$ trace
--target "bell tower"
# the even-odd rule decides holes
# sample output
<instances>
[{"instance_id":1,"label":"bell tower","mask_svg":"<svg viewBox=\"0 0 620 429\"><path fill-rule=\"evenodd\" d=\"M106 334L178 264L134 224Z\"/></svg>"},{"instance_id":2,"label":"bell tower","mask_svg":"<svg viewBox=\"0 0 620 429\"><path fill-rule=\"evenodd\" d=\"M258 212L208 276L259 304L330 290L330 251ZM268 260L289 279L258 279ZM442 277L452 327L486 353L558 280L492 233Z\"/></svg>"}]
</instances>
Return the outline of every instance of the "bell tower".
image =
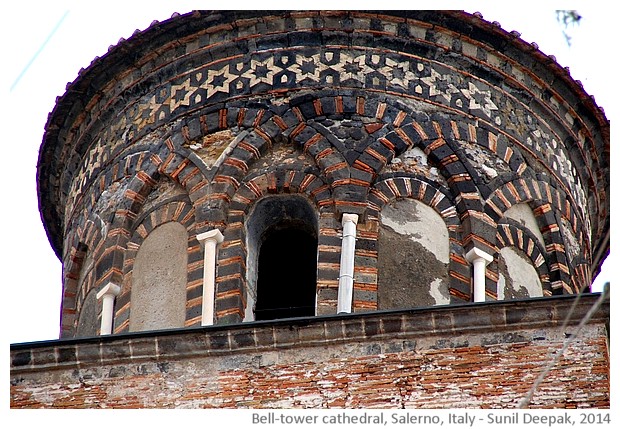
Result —
<instances>
[{"instance_id":1,"label":"bell tower","mask_svg":"<svg viewBox=\"0 0 620 429\"><path fill-rule=\"evenodd\" d=\"M415 353L442 348L486 351L495 340L511 350L507 335L523 319L515 338L535 348L534 326L558 326L559 320L545 320L545 308L567 308L565 303L588 290L610 243L609 121L595 102L556 60L479 16L456 11L297 11L195 11L158 23L122 42L85 69L58 100L46 126L37 173L40 210L51 244L63 263L62 340L112 342L161 335L206 335L204 356L239 351L323 344L338 347L353 339L370 354ZM295 358L262 354L260 362L279 364ZM411 406L418 398L412 391L401 399ZM485 393L481 405L498 404ZM563 335L553 331L544 338L555 341ZM308 364L313 359L302 353L295 357ZM157 350L165 350L165 339L158 337Z\"/></svg>"}]
</instances>

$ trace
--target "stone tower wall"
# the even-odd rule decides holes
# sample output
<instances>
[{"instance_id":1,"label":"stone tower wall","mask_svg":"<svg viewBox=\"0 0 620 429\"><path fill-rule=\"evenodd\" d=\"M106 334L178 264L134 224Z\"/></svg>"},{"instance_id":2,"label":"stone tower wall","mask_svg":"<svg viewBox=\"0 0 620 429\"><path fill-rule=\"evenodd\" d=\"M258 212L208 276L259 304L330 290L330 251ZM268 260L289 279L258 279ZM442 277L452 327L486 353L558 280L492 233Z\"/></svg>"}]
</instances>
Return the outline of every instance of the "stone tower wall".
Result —
<instances>
[{"instance_id":1,"label":"stone tower wall","mask_svg":"<svg viewBox=\"0 0 620 429\"><path fill-rule=\"evenodd\" d=\"M587 289L599 264L609 224L609 125L601 110L551 57L478 17L455 12L308 12L271 14L264 12L194 12L157 24L112 48L105 57L95 60L69 87L50 116L41 152L38 175L41 210L51 242L63 262L62 337L97 332L101 309L94 295L110 282L121 286L114 309L114 333L131 331L132 293L142 245L157 228L173 222L186 230L186 270L182 326L199 326L202 312L203 250L196 235L217 228L224 234L218 252L214 311L217 324L242 322L256 295L247 225L256 204L270 196L302 197L316 212L317 248L316 315L336 313L343 213L358 214L354 280L353 312L472 301L472 269L465 256L474 247L494 256L485 275L487 300L570 294ZM163 252L146 261L153 271L171 256ZM402 270L418 282L409 291L397 275ZM435 253L424 240L445 242L445 253ZM432 219L443 221L443 227L427 228ZM388 248L397 241L402 254ZM168 274L148 273L162 280ZM162 241L179 242L172 235ZM533 279L521 285L519 278Z\"/></svg>"}]
</instances>

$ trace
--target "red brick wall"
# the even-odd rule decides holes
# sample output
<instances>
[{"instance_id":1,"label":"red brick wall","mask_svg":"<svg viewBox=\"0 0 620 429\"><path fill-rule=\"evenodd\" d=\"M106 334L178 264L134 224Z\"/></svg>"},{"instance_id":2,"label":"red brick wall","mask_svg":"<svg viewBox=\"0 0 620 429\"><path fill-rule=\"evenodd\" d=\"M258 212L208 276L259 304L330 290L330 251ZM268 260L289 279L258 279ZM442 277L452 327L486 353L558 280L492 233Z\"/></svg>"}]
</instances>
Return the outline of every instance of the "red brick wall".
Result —
<instances>
[{"instance_id":1,"label":"red brick wall","mask_svg":"<svg viewBox=\"0 0 620 429\"><path fill-rule=\"evenodd\" d=\"M346 317L327 317L273 326L265 323L238 325L226 328L185 330L104 338L96 341L61 341L35 347L17 346L12 350L11 408L57 407L62 408L173 408L337 408L516 408L554 352L561 349L568 334L576 332L574 322L563 330L554 322L565 316L573 299L547 299L488 305L428 309L409 312L371 313ZM609 358L604 317L608 306L583 329L539 387L531 402L532 408L608 408L610 404ZM575 323L593 302L584 298L572 316Z\"/></svg>"}]
</instances>

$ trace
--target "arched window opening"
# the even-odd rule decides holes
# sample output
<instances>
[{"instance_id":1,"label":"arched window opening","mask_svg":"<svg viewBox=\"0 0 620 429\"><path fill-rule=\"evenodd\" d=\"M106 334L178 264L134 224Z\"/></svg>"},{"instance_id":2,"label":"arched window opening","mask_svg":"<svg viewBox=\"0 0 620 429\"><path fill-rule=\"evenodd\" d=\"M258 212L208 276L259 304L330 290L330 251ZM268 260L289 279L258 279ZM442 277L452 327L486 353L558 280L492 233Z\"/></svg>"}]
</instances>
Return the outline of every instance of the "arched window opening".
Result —
<instances>
[{"instance_id":1,"label":"arched window opening","mask_svg":"<svg viewBox=\"0 0 620 429\"><path fill-rule=\"evenodd\" d=\"M273 196L259 201L254 208L247 224L248 236L248 282L246 320L269 320L293 317L310 317L316 315L317 241L317 219L313 207L301 196Z\"/></svg>"},{"instance_id":2,"label":"arched window opening","mask_svg":"<svg viewBox=\"0 0 620 429\"><path fill-rule=\"evenodd\" d=\"M264 320L294 317L315 316L316 286L316 259L317 239L297 225L288 225L284 224L272 228L268 231L260 248L259 255L257 287L257 299L255 311L256 320Z\"/></svg>"}]
</instances>

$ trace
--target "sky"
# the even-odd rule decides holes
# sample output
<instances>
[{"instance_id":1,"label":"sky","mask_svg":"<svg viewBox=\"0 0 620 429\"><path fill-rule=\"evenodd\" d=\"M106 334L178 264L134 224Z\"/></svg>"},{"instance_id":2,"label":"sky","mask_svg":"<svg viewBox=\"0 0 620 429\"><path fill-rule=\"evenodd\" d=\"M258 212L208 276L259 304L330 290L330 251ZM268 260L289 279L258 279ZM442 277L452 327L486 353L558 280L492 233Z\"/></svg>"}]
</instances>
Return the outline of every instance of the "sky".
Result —
<instances>
[{"instance_id":1,"label":"sky","mask_svg":"<svg viewBox=\"0 0 620 429\"><path fill-rule=\"evenodd\" d=\"M5 344L58 339L62 285L61 266L48 241L39 215L36 188L36 169L39 149L48 115L54 107L56 98L64 93L67 82L73 82L81 68L87 68L96 56L102 57L111 45L116 45L121 38L129 38L136 29L145 30L154 20L163 21L175 12L184 13L196 8L213 9L211 2L179 1L121 1L94 2L62 1L39 2L23 0L19 2L4 2L0 5L3 68L0 72L4 94L1 121L4 153L0 157L2 163L0 184L3 198L0 223L3 240L1 264L5 295L2 300L4 324L1 332ZM611 38L617 24L609 8L586 6L581 2L521 2L513 8L486 7L486 3L497 4L505 2L434 2L432 6L447 9L464 8L469 12L480 11L486 20L499 22L506 31L519 31L524 41L537 43L541 51L555 56L559 64L569 68L573 78L581 81L586 91L593 96L612 122L618 112L612 98L616 93L609 88L618 73L610 73L616 47ZM572 43L568 46L554 12L558 8L574 8L583 16L579 26L569 28ZM595 286L597 290L611 277L610 256ZM296 3L284 2L260 3L274 9L287 9ZM364 8L365 1L345 2L337 4L343 8ZM312 3L314 9L330 9L331 2L316 1ZM400 6L415 10L416 2L408 1ZM394 10L400 7L397 2L392 2Z\"/></svg>"}]
</instances>

